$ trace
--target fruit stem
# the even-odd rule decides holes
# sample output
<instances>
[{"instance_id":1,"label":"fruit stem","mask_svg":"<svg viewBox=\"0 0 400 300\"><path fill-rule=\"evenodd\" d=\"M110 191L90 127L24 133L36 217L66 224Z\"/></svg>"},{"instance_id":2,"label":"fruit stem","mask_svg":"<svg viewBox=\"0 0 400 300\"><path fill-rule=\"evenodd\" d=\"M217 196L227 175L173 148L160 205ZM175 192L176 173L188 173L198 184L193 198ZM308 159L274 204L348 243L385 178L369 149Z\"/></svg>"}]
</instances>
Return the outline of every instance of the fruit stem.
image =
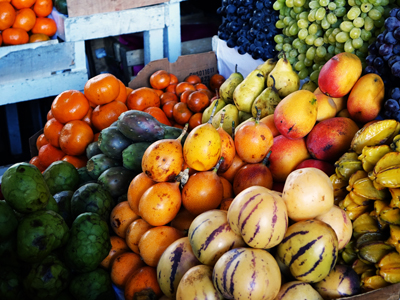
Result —
<instances>
[{"instance_id":1,"label":"fruit stem","mask_svg":"<svg viewBox=\"0 0 400 300\"><path fill-rule=\"evenodd\" d=\"M235 133L235 121L232 121L232 138L234 141Z\"/></svg>"},{"instance_id":2,"label":"fruit stem","mask_svg":"<svg viewBox=\"0 0 400 300\"><path fill-rule=\"evenodd\" d=\"M219 160L217 164L215 166L213 170L214 173L217 173L218 170L221 165L224 161L224 157L222 156Z\"/></svg>"},{"instance_id":3,"label":"fruit stem","mask_svg":"<svg viewBox=\"0 0 400 300\"><path fill-rule=\"evenodd\" d=\"M189 123L186 123L183 129L182 128L182 133L180 135L176 140L179 141L181 141L184 136L186 133L188 129Z\"/></svg>"},{"instance_id":4,"label":"fruit stem","mask_svg":"<svg viewBox=\"0 0 400 300\"><path fill-rule=\"evenodd\" d=\"M221 114L221 118L219 126L219 128L222 128L224 121L225 113L225 109L223 109Z\"/></svg>"},{"instance_id":5,"label":"fruit stem","mask_svg":"<svg viewBox=\"0 0 400 300\"><path fill-rule=\"evenodd\" d=\"M211 116L210 117L208 121L208 124L212 124L212 120L214 116L218 103L219 99L214 100L216 101L216 102L212 110Z\"/></svg>"},{"instance_id":6,"label":"fruit stem","mask_svg":"<svg viewBox=\"0 0 400 300\"><path fill-rule=\"evenodd\" d=\"M237 73L237 69L238 65L236 63L235 68L235 73Z\"/></svg>"},{"instance_id":7,"label":"fruit stem","mask_svg":"<svg viewBox=\"0 0 400 300\"><path fill-rule=\"evenodd\" d=\"M263 164L268 167L270 163L269 162L269 158L272 152L271 149L267 154L265 158L262 160L262 164Z\"/></svg>"},{"instance_id":8,"label":"fruit stem","mask_svg":"<svg viewBox=\"0 0 400 300\"><path fill-rule=\"evenodd\" d=\"M257 111L255 122L256 125L258 125L260 120L261 113L261 109L260 109L256 106L255 105L256 113Z\"/></svg>"},{"instance_id":9,"label":"fruit stem","mask_svg":"<svg viewBox=\"0 0 400 300\"><path fill-rule=\"evenodd\" d=\"M182 171L176 176L175 181L180 183L180 187L183 188L183 187L187 182L189 178L189 167L188 167L183 171Z\"/></svg>"},{"instance_id":10,"label":"fruit stem","mask_svg":"<svg viewBox=\"0 0 400 300\"><path fill-rule=\"evenodd\" d=\"M273 84L271 88L271 90L272 88L274 92L277 92L275 85L275 80L273 76L273 75L270 74L269 76L273 79Z\"/></svg>"}]
</instances>

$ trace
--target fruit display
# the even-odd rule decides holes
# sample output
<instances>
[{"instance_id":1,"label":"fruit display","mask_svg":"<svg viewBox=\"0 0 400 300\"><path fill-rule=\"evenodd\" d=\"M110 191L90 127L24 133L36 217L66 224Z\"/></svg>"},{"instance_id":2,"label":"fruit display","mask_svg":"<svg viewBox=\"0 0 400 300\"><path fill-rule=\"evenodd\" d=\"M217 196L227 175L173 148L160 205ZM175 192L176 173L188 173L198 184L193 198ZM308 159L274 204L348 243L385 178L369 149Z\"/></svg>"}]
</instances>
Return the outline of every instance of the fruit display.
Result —
<instances>
[{"instance_id":1,"label":"fruit display","mask_svg":"<svg viewBox=\"0 0 400 300\"><path fill-rule=\"evenodd\" d=\"M53 8L53 4L52 0L31 0L27 1L14 0L10 1L2 1L0 4L0 46L15 45L45 41L48 40L56 34L57 26L54 20L49 17Z\"/></svg>"}]
</instances>

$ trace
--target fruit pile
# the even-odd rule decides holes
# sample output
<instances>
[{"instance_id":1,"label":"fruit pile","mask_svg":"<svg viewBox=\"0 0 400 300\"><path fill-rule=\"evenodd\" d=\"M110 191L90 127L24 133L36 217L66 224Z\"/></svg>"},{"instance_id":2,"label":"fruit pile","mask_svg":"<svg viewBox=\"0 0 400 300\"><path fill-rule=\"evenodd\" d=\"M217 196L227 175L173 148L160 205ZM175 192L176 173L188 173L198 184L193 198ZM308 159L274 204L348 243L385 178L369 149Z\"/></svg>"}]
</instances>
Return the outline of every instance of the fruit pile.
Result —
<instances>
[{"instance_id":1,"label":"fruit pile","mask_svg":"<svg viewBox=\"0 0 400 300\"><path fill-rule=\"evenodd\" d=\"M17 45L29 43L45 41L48 40L55 35L57 28L55 21L48 17L52 11L53 7L53 3L52 0L14 0L10 1L0 1L0 45Z\"/></svg>"}]
</instances>

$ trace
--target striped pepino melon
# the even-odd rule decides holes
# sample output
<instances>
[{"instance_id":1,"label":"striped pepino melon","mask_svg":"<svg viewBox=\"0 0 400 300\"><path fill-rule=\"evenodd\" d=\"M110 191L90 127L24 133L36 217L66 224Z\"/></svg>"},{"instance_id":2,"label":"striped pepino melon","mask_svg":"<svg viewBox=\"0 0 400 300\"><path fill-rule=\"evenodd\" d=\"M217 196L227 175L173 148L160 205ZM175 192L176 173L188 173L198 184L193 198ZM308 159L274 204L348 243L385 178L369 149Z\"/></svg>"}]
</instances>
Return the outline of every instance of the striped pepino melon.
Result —
<instances>
[{"instance_id":1,"label":"striped pepino melon","mask_svg":"<svg viewBox=\"0 0 400 300\"><path fill-rule=\"evenodd\" d=\"M286 283L282 285L280 290L275 300L290 300L297 299L318 300L323 300L322 296L313 288L311 284L305 282L299 281L292 281Z\"/></svg>"},{"instance_id":2,"label":"striped pepino melon","mask_svg":"<svg viewBox=\"0 0 400 300\"><path fill-rule=\"evenodd\" d=\"M169 298L174 299L176 294L179 283L184 274L191 268L201 263L194 256L188 237L183 237L174 242L163 252L157 265L157 281L163 293Z\"/></svg>"},{"instance_id":3,"label":"striped pepino melon","mask_svg":"<svg viewBox=\"0 0 400 300\"><path fill-rule=\"evenodd\" d=\"M217 290L227 299L244 300L250 300L254 299L261 300L271 300L276 298L281 286L281 274L277 263L272 255L267 251L262 249L245 248L241 247L226 252L217 262L214 267L213 276L213 283Z\"/></svg>"},{"instance_id":4,"label":"striped pepino melon","mask_svg":"<svg viewBox=\"0 0 400 300\"><path fill-rule=\"evenodd\" d=\"M306 220L295 223L288 228L284 238L277 248L277 257L283 264L289 267L291 273L296 280L312 283L320 281L326 277L335 265L338 255L338 240L336 234L330 225L318 220Z\"/></svg>"},{"instance_id":5,"label":"striped pepino melon","mask_svg":"<svg viewBox=\"0 0 400 300\"><path fill-rule=\"evenodd\" d=\"M216 262L223 254L231 249L245 246L245 243L242 238L231 229L227 220L227 211L217 210L210 210L199 215L193 220L189 228L188 235L192 249L194 254L201 263L206 265L213 266Z\"/></svg>"},{"instance_id":6,"label":"striped pepino melon","mask_svg":"<svg viewBox=\"0 0 400 300\"><path fill-rule=\"evenodd\" d=\"M256 248L269 249L279 244L282 240L286 232L288 225L288 218L286 204L278 193L261 186L252 186L242 191L235 197L228 210L228 221L230 226L235 233L240 234L245 242L251 247Z\"/></svg>"}]
</instances>

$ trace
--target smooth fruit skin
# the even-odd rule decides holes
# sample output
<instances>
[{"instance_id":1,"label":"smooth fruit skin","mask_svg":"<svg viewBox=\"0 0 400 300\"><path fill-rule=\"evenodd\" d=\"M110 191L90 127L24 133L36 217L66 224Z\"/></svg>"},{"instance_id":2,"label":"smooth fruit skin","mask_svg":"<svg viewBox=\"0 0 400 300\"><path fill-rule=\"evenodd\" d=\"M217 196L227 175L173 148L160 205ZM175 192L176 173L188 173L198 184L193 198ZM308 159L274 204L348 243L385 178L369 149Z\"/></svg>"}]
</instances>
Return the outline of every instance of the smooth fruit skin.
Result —
<instances>
[{"instance_id":1,"label":"smooth fruit skin","mask_svg":"<svg viewBox=\"0 0 400 300\"><path fill-rule=\"evenodd\" d=\"M337 98L342 97L349 93L354 85L357 81L361 75L362 71L362 66L361 61L355 54L343 52L336 55L329 60L322 68L319 75L318 82L319 87L322 92L323 93L329 96Z\"/></svg>"},{"instance_id":2,"label":"smooth fruit skin","mask_svg":"<svg viewBox=\"0 0 400 300\"><path fill-rule=\"evenodd\" d=\"M331 163L324 161L316 159L306 159L296 166L295 170L303 168L313 167L319 169L325 173L329 176L330 176L335 173L335 168L333 163Z\"/></svg>"},{"instance_id":3,"label":"smooth fruit skin","mask_svg":"<svg viewBox=\"0 0 400 300\"><path fill-rule=\"evenodd\" d=\"M382 78L376 74L371 73L363 76L358 80L352 89L349 96L347 103L347 108L352 120L362 123L366 123L375 119L378 115L382 107L384 99L384 84Z\"/></svg>"}]
</instances>

